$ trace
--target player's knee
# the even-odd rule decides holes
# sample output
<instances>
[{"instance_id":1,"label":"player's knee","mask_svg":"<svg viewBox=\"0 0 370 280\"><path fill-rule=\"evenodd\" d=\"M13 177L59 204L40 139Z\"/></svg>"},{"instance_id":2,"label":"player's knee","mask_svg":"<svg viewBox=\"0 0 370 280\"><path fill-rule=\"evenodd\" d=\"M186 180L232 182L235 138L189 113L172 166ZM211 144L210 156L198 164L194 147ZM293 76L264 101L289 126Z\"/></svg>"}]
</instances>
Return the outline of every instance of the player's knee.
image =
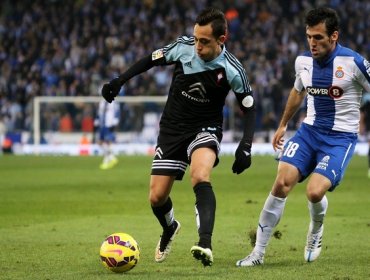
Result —
<instances>
[{"instance_id":1,"label":"player's knee","mask_svg":"<svg viewBox=\"0 0 370 280\"><path fill-rule=\"evenodd\" d=\"M287 197L289 193L293 187L293 185L286 180L286 179L282 177L278 177L275 181L271 192L272 194L273 195L277 197L283 198Z\"/></svg>"},{"instance_id":2,"label":"player's knee","mask_svg":"<svg viewBox=\"0 0 370 280\"><path fill-rule=\"evenodd\" d=\"M190 174L191 178L192 185L194 186L199 183L202 182L209 182L210 180L208 172L205 172L201 170L192 170Z\"/></svg>"},{"instance_id":3,"label":"player's knee","mask_svg":"<svg viewBox=\"0 0 370 280\"><path fill-rule=\"evenodd\" d=\"M318 189L307 188L306 193L307 199L313 203L316 203L322 200L322 199L325 194L325 193Z\"/></svg>"},{"instance_id":4,"label":"player's knee","mask_svg":"<svg viewBox=\"0 0 370 280\"><path fill-rule=\"evenodd\" d=\"M165 202L166 201L166 197L160 193L159 193L155 191L150 191L149 196L149 201L151 205L151 206L156 207L162 206Z\"/></svg>"}]
</instances>

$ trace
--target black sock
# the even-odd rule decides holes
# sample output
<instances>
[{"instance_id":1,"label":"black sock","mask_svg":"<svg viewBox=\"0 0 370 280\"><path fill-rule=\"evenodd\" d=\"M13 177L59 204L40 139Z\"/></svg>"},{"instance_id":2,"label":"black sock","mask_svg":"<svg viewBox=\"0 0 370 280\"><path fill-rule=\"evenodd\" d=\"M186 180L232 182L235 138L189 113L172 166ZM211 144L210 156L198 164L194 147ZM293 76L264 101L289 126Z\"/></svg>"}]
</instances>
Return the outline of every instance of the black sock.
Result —
<instances>
[{"instance_id":1,"label":"black sock","mask_svg":"<svg viewBox=\"0 0 370 280\"><path fill-rule=\"evenodd\" d=\"M167 230L168 229L172 226L174 221L173 208L172 202L169 196L167 200L162 206L157 207L153 207L152 205L152 210L154 214L157 218L163 229L163 230Z\"/></svg>"},{"instance_id":2,"label":"black sock","mask_svg":"<svg viewBox=\"0 0 370 280\"><path fill-rule=\"evenodd\" d=\"M212 249L211 242L215 219L216 201L214 193L211 184L208 182L201 182L196 184L193 189L196 196L196 204L195 202L196 211L198 215L197 220L199 237L199 241L198 245L204 248L208 248Z\"/></svg>"}]
</instances>

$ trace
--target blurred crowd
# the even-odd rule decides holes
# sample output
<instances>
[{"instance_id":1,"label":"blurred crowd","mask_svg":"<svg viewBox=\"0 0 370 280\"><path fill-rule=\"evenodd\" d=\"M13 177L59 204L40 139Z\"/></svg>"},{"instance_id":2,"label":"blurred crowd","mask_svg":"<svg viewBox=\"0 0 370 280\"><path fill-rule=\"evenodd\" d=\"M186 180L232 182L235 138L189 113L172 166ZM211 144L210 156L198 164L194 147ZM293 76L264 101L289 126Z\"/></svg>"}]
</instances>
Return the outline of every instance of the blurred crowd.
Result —
<instances>
[{"instance_id":1,"label":"blurred crowd","mask_svg":"<svg viewBox=\"0 0 370 280\"><path fill-rule=\"evenodd\" d=\"M226 46L243 64L251 81L258 107L257 131L274 129L278 122L288 94L294 80L294 59L306 46L304 16L308 9L316 6L327 5L337 10L341 19L340 43L356 50L365 57L370 58L370 2L365 0L320 0L268 0L264 1L250 0L231 0L217 1L195 0L144 0L140 1L122 0L38 0L31 1L11 0L2 0L0 6L0 127L8 131L32 131L32 101L35 96L85 96L98 95L102 84L116 76L138 59L171 42L181 35L192 35L195 17L200 10L209 5L220 7L225 13L229 24L229 35ZM62 109L50 105L42 111L43 122L42 129L54 131L63 130L81 130L84 120L93 118L94 110L91 104L77 106L66 106ZM124 95L166 95L172 76L171 67L156 67L128 82L124 88ZM291 123L292 128L299 122L300 114L297 114L296 123ZM123 114L129 114L128 110L123 110ZM66 117L70 121L63 122Z\"/></svg>"}]
</instances>

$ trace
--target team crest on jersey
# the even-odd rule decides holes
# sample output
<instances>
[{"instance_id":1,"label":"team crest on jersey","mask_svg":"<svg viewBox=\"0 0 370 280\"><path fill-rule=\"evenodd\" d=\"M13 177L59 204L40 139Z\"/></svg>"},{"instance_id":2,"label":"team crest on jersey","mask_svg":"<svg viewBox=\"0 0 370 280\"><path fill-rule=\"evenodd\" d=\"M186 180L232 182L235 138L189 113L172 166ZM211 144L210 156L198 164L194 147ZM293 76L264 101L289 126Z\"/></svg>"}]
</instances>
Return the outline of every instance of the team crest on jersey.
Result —
<instances>
[{"instance_id":1,"label":"team crest on jersey","mask_svg":"<svg viewBox=\"0 0 370 280\"><path fill-rule=\"evenodd\" d=\"M164 56L163 51L163 49L159 49L157 50L152 53L152 61L162 58Z\"/></svg>"},{"instance_id":2,"label":"team crest on jersey","mask_svg":"<svg viewBox=\"0 0 370 280\"><path fill-rule=\"evenodd\" d=\"M335 73L335 77L338 78L343 78L344 76L344 71L343 71L341 66L338 66L336 71Z\"/></svg>"},{"instance_id":3,"label":"team crest on jersey","mask_svg":"<svg viewBox=\"0 0 370 280\"><path fill-rule=\"evenodd\" d=\"M217 75L217 83L218 85L223 77L223 73L221 72L220 71Z\"/></svg>"},{"instance_id":4,"label":"team crest on jersey","mask_svg":"<svg viewBox=\"0 0 370 280\"><path fill-rule=\"evenodd\" d=\"M323 157L321 161L317 164L316 168L319 169L326 170L328 166L330 158L331 157L327 155Z\"/></svg>"}]
</instances>

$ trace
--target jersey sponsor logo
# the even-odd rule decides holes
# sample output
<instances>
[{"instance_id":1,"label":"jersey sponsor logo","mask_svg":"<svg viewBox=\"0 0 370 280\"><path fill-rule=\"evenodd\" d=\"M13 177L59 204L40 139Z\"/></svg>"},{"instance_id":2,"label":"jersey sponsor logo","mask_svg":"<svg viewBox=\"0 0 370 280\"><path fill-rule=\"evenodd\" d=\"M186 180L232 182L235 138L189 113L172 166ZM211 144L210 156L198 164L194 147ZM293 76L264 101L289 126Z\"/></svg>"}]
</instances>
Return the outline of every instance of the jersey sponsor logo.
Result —
<instances>
[{"instance_id":1,"label":"jersey sponsor logo","mask_svg":"<svg viewBox=\"0 0 370 280\"><path fill-rule=\"evenodd\" d=\"M190 88L188 92L191 93L195 92L199 94L202 98L205 98L205 95L206 91L202 83L200 82L196 83L195 83L189 86L189 88Z\"/></svg>"},{"instance_id":2,"label":"jersey sponsor logo","mask_svg":"<svg viewBox=\"0 0 370 280\"><path fill-rule=\"evenodd\" d=\"M199 83L195 83L189 86L189 90L188 92L184 91L182 91L182 95L186 97L187 98L200 103L208 103L211 101L206 97L205 92L206 94L206 90L205 88L201 82L197 82Z\"/></svg>"},{"instance_id":3,"label":"jersey sponsor logo","mask_svg":"<svg viewBox=\"0 0 370 280\"><path fill-rule=\"evenodd\" d=\"M343 71L341 66L338 66L336 71L335 73L335 77L338 78L343 78L344 76L344 71Z\"/></svg>"},{"instance_id":4,"label":"jersey sponsor logo","mask_svg":"<svg viewBox=\"0 0 370 280\"><path fill-rule=\"evenodd\" d=\"M326 88L309 87L308 87L306 89L307 93L313 96L320 95L328 95L328 89Z\"/></svg>"},{"instance_id":5,"label":"jersey sponsor logo","mask_svg":"<svg viewBox=\"0 0 370 280\"><path fill-rule=\"evenodd\" d=\"M333 98L333 99L337 99L341 98L344 92L342 88L338 86L331 86L328 91L329 96Z\"/></svg>"},{"instance_id":6,"label":"jersey sponsor logo","mask_svg":"<svg viewBox=\"0 0 370 280\"><path fill-rule=\"evenodd\" d=\"M152 53L152 61L162 58L164 56L163 51L163 49L159 49L157 50Z\"/></svg>"},{"instance_id":7,"label":"jersey sponsor logo","mask_svg":"<svg viewBox=\"0 0 370 280\"><path fill-rule=\"evenodd\" d=\"M307 93L311 95L312 96L329 96L334 99L338 99L341 98L344 92L344 91L341 87L332 85L334 86L332 86L328 88L310 87L307 87L306 89Z\"/></svg>"}]
</instances>

